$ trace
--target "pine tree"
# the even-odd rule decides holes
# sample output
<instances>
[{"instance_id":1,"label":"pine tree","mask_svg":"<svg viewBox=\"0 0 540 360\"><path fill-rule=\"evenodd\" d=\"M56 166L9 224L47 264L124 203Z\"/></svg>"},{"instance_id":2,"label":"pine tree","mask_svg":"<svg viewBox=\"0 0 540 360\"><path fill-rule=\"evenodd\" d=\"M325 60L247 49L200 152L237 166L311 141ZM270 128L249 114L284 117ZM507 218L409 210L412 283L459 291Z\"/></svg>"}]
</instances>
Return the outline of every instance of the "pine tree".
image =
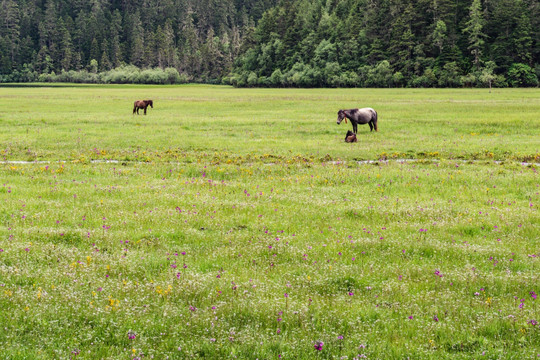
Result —
<instances>
[{"instance_id":1,"label":"pine tree","mask_svg":"<svg viewBox=\"0 0 540 360\"><path fill-rule=\"evenodd\" d=\"M464 28L463 32L468 34L468 40L469 46L468 48L473 56L474 58L473 63L477 69L480 64L480 58L482 54L482 50L484 45L484 39L486 36L483 32L485 21L483 17L483 13L480 0L473 0L473 1L469 9L469 19L466 23L466 27Z\"/></svg>"},{"instance_id":2,"label":"pine tree","mask_svg":"<svg viewBox=\"0 0 540 360\"><path fill-rule=\"evenodd\" d=\"M532 65L532 46L533 42L531 34L532 33L531 24L529 17L523 12L517 23L516 28L514 32L514 41L513 41L515 50L514 53L514 58L516 62Z\"/></svg>"},{"instance_id":3,"label":"pine tree","mask_svg":"<svg viewBox=\"0 0 540 360\"><path fill-rule=\"evenodd\" d=\"M2 36L6 45L6 49L10 59L10 63L15 63L19 48L20 27L19 24L20 16L18 4L14 1L8 0L4 0L0 2L0 12L3 16L0 16L0 36Z\"/></svg>"},{"instance_id":4,"label":"pine tree","mask_svg":"<svg viewBox=\"0 0 540 360\"><path fill-rule=\"evenodd\" d=\"M438 50L438 56L442 53L444 45L447 35L447 28L446 23L442 20L438 20L435 25L435 27L432 34L431 35L431 39L432 43Z\"/></svg>"},{"instance_id":5,"label":"pine tree","mask_svg":"<svg viewBox=\"0 0 540 360\"><path fill-rule=\"evenodd\" d=\"M104 39L102 43L102 54L99 62L100 70L102 71L106 71L111 69L112 67L109 55L109 44L107 39Z\"/></svg>"},{"instance_id":6,"label":"pine tree","mask_svg":"<svg viewBox=\"0 0 540 360\"><path fill-rule=\"evenodd\" d=\"M101 54L99 45L97 39L94 37L91 43L90 54L89 53L90 59L90 60L94 59L95 60L99 59Z\"/></svg>"},{"instance_id":7,"label":"pine tree","mask_svg":"<svg viewBox=\"0 0 540 360\"><path fill-rule=\"evenodd\" d=\"M71 36L68 30L64 28L62 32L62 36L61 51L62 57L60 61L61 67L62 69L67 71L72 69L72 64L73 52L74 52L72 43Z\"/></svg>"},{"instance_id":8,"label":"pine tree","mask_svg":"<svg viewBox=\"0 0 540 360\"><path fill-rule=\"evenodd\" d=\"M110 51L111 55L110 58L112 67L119 67L122 60L121 42L120 38L122 30L122 17L120 12L117 8L113 14L111 21L110 31L111 47Z\"/></svg>"},{"instance_id":9,"label":"pine tree","mask_svg":"<svg viewBox=\"0 0 540 360\"><path fill-rule=\"evenodd\" d=\"M144 46L144 32L138 11L132 18L132 25L130 33L131 42L130 45L130 59L131 63L139 67L143 66L145 53Z\"/></svg>"}]
</instances>

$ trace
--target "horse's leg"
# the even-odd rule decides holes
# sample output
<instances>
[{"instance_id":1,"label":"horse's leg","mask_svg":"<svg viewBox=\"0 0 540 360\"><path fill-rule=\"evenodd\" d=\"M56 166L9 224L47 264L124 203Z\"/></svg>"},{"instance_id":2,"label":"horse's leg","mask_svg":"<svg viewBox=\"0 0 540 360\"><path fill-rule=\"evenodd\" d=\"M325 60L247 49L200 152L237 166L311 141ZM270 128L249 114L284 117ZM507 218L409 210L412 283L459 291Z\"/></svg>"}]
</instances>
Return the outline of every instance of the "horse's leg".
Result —
<instances>
[{"instance_id":1,"label":"horse's leg","mask_svg":"<svg viewBox=\"0 0 540 360\"><path fill-rule=\"evenodd\" d=\"M356 135L357 133L357 123L355 122L353 122L353 131Z\"/></svg>"},{"instance_id":2,"label":"horse's leg","mask_svg":"<svg viewBox=\"0 0 540 360\"><path fill-rule=\"evenodd\" d=\"M144 109L144 115L146 115L147 110L147 106L145 106Z\"/></svg>"},{"instance_id":3,"label":"horse's leg","mask_svg":"<svg viewBox=\"0 0 540 360\"><path fill-rule=\"evenodd\" d=\"M373 131L373 128L372 121L368 122L368 123L370 127L370 131Z\"/></svg>"},{"instance_id":4,"label":"horse's leg","mask_svg":"<svg viewBox=\"0 0 540 360\"><path fill-rule=\"evenodd\" d=\"M133 116L135 114L136 110L136 106L134 106L133 112Z\"/></svg>"}]
</instances>

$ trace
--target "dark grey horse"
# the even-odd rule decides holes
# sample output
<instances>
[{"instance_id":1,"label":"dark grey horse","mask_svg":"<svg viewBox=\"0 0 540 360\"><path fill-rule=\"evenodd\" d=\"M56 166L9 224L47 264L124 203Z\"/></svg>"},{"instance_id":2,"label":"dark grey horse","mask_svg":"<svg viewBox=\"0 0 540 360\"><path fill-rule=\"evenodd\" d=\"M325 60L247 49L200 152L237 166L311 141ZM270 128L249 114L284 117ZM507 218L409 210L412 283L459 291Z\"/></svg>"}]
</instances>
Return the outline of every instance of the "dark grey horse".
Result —
<instances>
[{"instance_id":1,"label":"dark grey horse","mask_svg":"<svg viewBox=\"0 0 540 360\"><path fill-rule=\"evenodd\" d=\"M377 113L374 109L370 108L362 108L360 109L339 110L338 115L337 124L339 125L343 120L348 118L351 122L353 127L353 131L356 135L357 131L357 124L369 124L371 132L372 130L378 131L377 122Z\"/></svg>"}]
</instances>

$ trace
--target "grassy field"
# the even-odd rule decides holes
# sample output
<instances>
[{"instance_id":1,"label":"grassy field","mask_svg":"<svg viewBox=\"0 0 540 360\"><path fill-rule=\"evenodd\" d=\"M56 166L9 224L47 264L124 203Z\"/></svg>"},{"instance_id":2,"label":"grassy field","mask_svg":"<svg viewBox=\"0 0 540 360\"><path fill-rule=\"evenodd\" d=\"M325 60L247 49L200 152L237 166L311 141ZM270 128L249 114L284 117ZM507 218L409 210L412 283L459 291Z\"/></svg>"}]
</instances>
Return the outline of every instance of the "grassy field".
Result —
<instances>
[{"instance_id":1,"label":"grassy field","mask_svg":"<svg viewBox=\"0 0 540 360\"><path fill-rule=\"evenodd\" d=\"M540 89L471 90L351 89L235 89L227 87L190 85L175 87L138 86L0 87L0 339L1 359L356 359L537 359L540 354L540 185ZM379 111L379 132L369 132L368 126L359 126L358 143L345 145L343 138L350 124L336 125L337 109L370 106ZM131 115L133 100L152 97L155 106L144 116Z\"/></svg>"}]
</instances>

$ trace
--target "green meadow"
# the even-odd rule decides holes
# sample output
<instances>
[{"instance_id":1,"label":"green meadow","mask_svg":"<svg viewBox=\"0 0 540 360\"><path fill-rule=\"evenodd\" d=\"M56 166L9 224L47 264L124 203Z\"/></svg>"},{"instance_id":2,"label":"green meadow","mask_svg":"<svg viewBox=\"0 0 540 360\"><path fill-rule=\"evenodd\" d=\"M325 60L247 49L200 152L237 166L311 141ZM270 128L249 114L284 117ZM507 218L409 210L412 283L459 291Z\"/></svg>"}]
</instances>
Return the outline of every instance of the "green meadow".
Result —
<instances>
[{"instance_id":1,"label":"green meadow","mask_svg":"<svg viewBox=\"0 0 540 360\"><path fill-rule=\"evenodd\" d=\"M222 86L52 86L0 87L0 359L537 359L540 354L540 201L540 89L406 89L238 89ZM367 125L358 127L358 143L348 144L343 141L350 124L336 125L337 110L367 106L377 109L379 132L370 132ZM134 100L153 99L147 115L132 115Z\"/></svg>"}]
</instances>

